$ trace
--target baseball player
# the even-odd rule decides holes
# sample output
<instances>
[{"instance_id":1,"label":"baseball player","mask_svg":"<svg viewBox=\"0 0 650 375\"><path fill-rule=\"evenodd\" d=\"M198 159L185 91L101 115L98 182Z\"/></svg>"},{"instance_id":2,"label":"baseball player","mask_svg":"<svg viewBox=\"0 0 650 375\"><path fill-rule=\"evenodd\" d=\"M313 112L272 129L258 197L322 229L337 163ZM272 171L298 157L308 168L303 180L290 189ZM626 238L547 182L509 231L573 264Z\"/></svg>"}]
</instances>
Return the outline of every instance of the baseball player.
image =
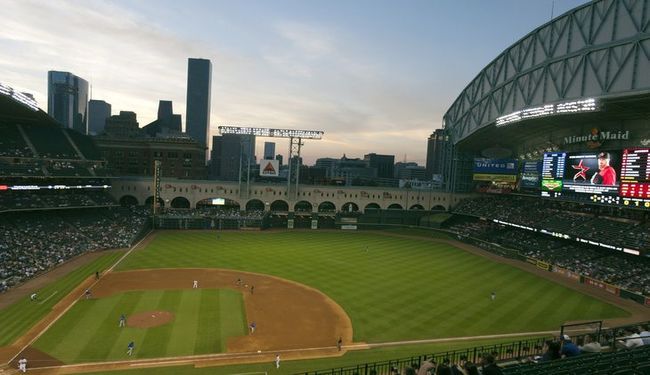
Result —
<instances>
[{"instance_id":1,"label":"baseball player","mask_svg":"<svg viewBox=\"0 0 650 375\"><path fill-rule=\"evenodd\" d=\"M493 290L490 296L490 297L493 302L496 298L496 292L494 291Z\"/></svg>"},{"instance_id":2,"label":"baseball player","mask_svg":"<svg viewBox=\"0 0 650 375\"><path fill-rule=\"evenodd\" d=\"M119 322L119 327L125 327L126 318L125 314L121 314Z\"/></svg>"},{"instance_id":3,"label":"baseball player","mask_svg":"<svg viewBox=\"0 0 650 375\"><path fill-rule=\"evenodd\" d=\"M341 351L342 347L342 337L339 337L338 341L337 342L337 347L338 351Z\"/></svg>"},{"instance_id":4,"label":"baseball player","mask_svg":"<svg viewBox=\"0 0 650 375\"><path fill-rule=\"evenodd\" d=\"M198 280L194 280L193 283L193 288L198 288Z\"/></svg>"},{"instance_id":5,"label":"baseball player","mask_svg":"<svg viewBox=\"0 0 650 375\"><path fill-rule=\"evenodd\" d=\"M26 358L22 357L18 362L18 367L19 371L25 373L27 368L27 362Z\"/></svg>"},{"instance_id":6,"label":"baseball player","mask_svg":"<svg viewBox=\"0 0 650 375\"><path fill-rule=\"evenodd\" d=\"M31 301L36 301L37 297L37 293L32 293L30 296Z\"/></svg>"},{"instance_id":7,"label":"baseball player","mask_svg":"<svg viewBox=\"0 0 650 375\"><path fill-rule=\"evenodd\" d=\"M276 369L279 369L280 365L280 355L278 354L276 354L275 361Z\"/></svg>"},{"instance_id":8,"label":"baseball player","mask_svg":"<svg viewBox=\"0 0 650 375\"><path fill-rule=\"evenodd\" d=\"M127 349L127 353L130 357L132 354L134 349L134 345L135 346L133 341L132 341L128 344Z\"/></svg>"},{"instance_id":9,"label":"baseball player","mask_svg":"<svg viewBox=\"0 0 650 375\"><path fill-rule=\"evenodd\" d=\"M84 295L85 295L85 299L90 299L91 297L91 293L90 289L86 289Z\"/></svg>"},{"instance_id":10,"label":"baseball player","mask_svg":"<svg viewBox=\"0 0 650 375\"><path fill-rule=\"evenodd\" d=\"M251 333L252 335L255 331L256 327L256 324L253 320L249 326Z\"/></svg>"}]
</instances>

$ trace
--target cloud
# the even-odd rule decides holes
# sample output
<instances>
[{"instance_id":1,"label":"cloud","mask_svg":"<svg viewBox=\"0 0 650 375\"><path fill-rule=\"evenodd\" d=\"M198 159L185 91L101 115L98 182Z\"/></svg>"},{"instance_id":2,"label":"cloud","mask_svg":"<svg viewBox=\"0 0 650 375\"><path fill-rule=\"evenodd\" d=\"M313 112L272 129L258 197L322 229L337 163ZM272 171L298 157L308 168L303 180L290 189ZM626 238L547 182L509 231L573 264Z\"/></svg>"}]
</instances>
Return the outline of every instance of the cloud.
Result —
<instances>
[{"instance_id":1,"label":"cloud","mask_svg":"<svg viewBox=\"0 0 650 375\"><path fill-rule=\"evenodd\" d=\"M183 38L176 32L153 23L147 15L133 12L110 2L101 2L15 0L3 2L3 11L13 16L5 19L0 34L0 69L7 84L34 93L42 108L47 109L47 70L68 70L92 83L94 99L102 99L112 104L113 112L128 110L136 112L141 126L155 119L158 100L173 100L175 113L185 114L187 57L209 58L213 63L211 134L218 135L217 127L222 124L235 124L325 130L325 140L310 142L305 149L305 158L308 162L324 156L340 157L343 153L360 156L372 152L402 155L406 149L415 161L424 161L426 138L440 122L441 110L433 105L432 89L414 77L405 80L390 67L361 52L354 38L335 28L283 20L269 20L270 35L259 36L259 43L241 51L233 41L227 46L209 42L210 35L202 35L205 40ZM284 154L284 146L277 149Z\"/></svg>"}]
</instances>

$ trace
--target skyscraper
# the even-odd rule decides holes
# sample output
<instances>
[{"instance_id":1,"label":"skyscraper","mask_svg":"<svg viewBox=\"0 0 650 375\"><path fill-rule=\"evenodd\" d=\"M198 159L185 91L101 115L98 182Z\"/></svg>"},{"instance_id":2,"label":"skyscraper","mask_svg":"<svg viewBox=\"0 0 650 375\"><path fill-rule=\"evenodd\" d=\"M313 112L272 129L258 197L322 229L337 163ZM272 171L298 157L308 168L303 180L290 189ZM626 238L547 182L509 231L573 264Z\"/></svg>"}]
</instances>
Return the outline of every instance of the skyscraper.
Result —
<instances>
[{"instance_id":1,"label":"skyscraper","mask_svg":"<svg viewBox=\"0 0 650 375\"><path fill-rule=\"evenodd\" d=\"M204 59L188 58L188 69L186 113L186 132L191 137L203 145L208 146L210 109L211 68L211 64L210 60Z\"/></svg>"},{"instance_id":2,"label":"skyscraper","mask_svg":"<svg viewBox=\"0 0 650 375\"><path fill-rule=\"evenodd\" d=\"M437 129L432 133L428 139L427 144L426 174L426 179L431 179L435 175L443 174L442 173L443 154L448 141L443 129Z\"/></svg>"},{"instance_id":3,"label":"skyscraper","mask_svg":"<svg viewBox=\"0 0 650 375\"><path fill-rule=\"evenodd\" d=\"M64 127L76 130L83 134L87 134L88 130L87 126L88 104L88 82L83 79L68 72L52 71L48 71L48 114L61 123Z\"/></svg>"},{"instance_id":4,"label":"skyscraper","mask_svg":"<svg viewBox=\"0 0 650 375\"><path fill-rule=\"evenodd\" d=\"M275 143L273 142L265 142L264 145L264 155L263 159L266 160L272 160L274 159L275 151Z\"/></svg>"},{"instance_id":5,"label":"skyscraper","mask_svg":"<svg viewBox=\"0 0 650 375\"><path fill-rule=\"evenodd\" d=\"M88 133L91 135L99 135L103 133L106 121L111 115L111 104L106 102L102 100L90 100L88 106Z\"/></svg>"},{"instance_id":6,"label":"skyscraper","mask_svg":"<svg viewBox=\"0 0 650 375\"><path fill-rule=\"evenodd\" d=\"M240 168L247 169L248 162L255 166L255 136L248 136L233 134L223 134L225 135L213 137L213 142L211 155L211 170L215 177L219 179L231 181L237 181L239 177Z\"/></svg>"}]
</instances>

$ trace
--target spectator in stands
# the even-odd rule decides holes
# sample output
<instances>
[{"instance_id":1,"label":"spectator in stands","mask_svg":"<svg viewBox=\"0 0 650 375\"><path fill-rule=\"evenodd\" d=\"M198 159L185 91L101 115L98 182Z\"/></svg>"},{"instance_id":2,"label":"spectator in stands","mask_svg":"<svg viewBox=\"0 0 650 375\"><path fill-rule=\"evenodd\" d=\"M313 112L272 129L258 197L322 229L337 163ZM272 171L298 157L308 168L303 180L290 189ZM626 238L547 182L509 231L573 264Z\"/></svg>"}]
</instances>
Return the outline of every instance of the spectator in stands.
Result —
<instances>
[{"instance_id":1,"label":"spectator in stands","mask_svg":"<svg viewBox=\"0 0 650 375\"><path fill-rule=\"evenodd\" d=\"M650 345L650 325L646 324L639 327L639 334L643 342L643 345Z\"/></svg>"},{"instance_id":2,"label":"spectator in stands","mask_svg":"<svg viewBox=\"0 0 650 375\"><path fill-rule=\"evenodd\" d=\"M485 375L503 375L502 371L498 366L494 357L492 354L486 354L483 356L482 367L483 369L482 374Z\"/></svg>"},{"instance_id":3,"label":"spectator in stands","mask_svg":"<svg viewBox=\"0 0 650 375\"><path fill-rule=\"evenodd\" d=\"M435 363L434 363L432 358L428 357L425 361L423 361L418 370L417 375L427 375L430 370L435 370Z\"/></svg>"},{"instance_id":4,"label":"spectator in stands","mask_svg":"<svg viewBox=\"0 0 650 375\"><path fill-rule=\"evenodd\" d=\"M468 361L466 356L461 356L460 359L461 368L464 370L464 374L467 375L479 375L479 372L477 366L473 362L469 361Z\"/></svg>"},{"instance_id":5,"label":"spectator in stands","mask_svg":"<svg viewBox=\"0 0 650 375\"><path fill-rule=\"evenodd\" d=\"M586 335L584 339L584 345L579 347L582 353L598 353L602 351L601 344L597 341L595 336L590 334L591 335Z\"/></svg>"},{"instance_id":6,"label":"spectator in stands","mask_svg":"<svg viewBox=\"0 0 650 375\"><path fill-rule=\"evenodd\" d=\"M636 329L632 327L627 327L624 332L628 335L623 337L616 342L616 346L621 349L632 349L645 345L641 337Z\"/></svg>"},{"instance_id":7,"label":"spectator in stands","mask_svg":"<svg viewBox=\"0 0 650 375\"><path fill-rule=\"evenodd\" d=\"M547 340L544 344L544 353L539 360L541 362L549 361L561 358L560 351L560 345L558 342L551 340Z\"/></svg>"},{"instance_id":8,"label":"spectator in stands","mask_svg":"<svg viewBox=\"0 0 650 375\"><path fill-rule=\"evenodd\" d=\"M444 358L441 364L437 367L436 374L437 375L452 375L451 369L450 366L450 362L449 358Z\"/></svg>"},{"instance_id":9,"label":"spectator in stands","mask_svg":"<svg viewBox=\"0 0 650 375\"><path fill-rule=\"evenodd\" d=\"M464 356L460 356L460 359L458 363L451 366L451 371L452 375L479 375L478 370L473 363L467 361L467 356L462 355Z\"/></svg>"},{"instance_id":10,"label":"spectator in stands","mask_svg":"<svg viewBox=\"0 0 650 375\"><path fill-rule=\"evenodd\" d=\"M573 343L568 335L563 334L560 339L561 345L560 354L562 358L578 356L580 353L580 349Z\"/></svg>"}]
</instances>

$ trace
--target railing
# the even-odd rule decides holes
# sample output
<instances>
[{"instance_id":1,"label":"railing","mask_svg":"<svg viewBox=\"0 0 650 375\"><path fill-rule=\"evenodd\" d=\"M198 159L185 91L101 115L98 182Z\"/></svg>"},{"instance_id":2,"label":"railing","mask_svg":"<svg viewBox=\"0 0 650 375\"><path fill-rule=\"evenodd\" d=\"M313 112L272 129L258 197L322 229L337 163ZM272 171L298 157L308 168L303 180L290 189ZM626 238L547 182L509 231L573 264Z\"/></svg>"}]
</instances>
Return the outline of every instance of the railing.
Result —
<instances>
[{"instance_id":1,"label":"railing","mask_svg":"<svg viewBox=\"0 0 650 375\"><path fill-rule=\"evenodd\" d=\"M461 357L465 357L469 361L480 364L482 355L489 354L495 357L499 362L508 362L517 361L543 355L544 341L554 339L551 337L541 337L543 338L530 339L498 344L481 346L438 353L433 353L395 359L385 361L364 363L358 365L297 373L296 375L378 375L399 374L407 367L419 368L424 360L431 359L440 364L444 359L448 359L452 363L458 363ZM598 339L602 346L611 350L615 350L617 342L623 342L627 340L621 336L626 327L635 327L639 325L648 325L649 321L636 324L601 330L594 332L584 332L571 335L573 343L581 343L588 334L593 333Z\"/></svg>"}]
</instances>

